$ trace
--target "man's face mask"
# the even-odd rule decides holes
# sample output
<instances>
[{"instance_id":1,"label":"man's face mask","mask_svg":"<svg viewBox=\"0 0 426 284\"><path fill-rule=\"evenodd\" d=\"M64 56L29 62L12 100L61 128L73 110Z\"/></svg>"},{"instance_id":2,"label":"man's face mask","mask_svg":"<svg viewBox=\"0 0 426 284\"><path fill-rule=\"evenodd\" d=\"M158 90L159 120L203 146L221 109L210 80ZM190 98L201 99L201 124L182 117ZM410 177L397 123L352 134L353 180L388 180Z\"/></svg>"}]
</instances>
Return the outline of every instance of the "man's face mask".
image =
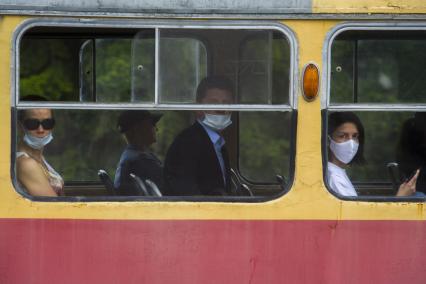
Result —
<instances>
[{"instance_id":1,"label":"man's face mask","mask_svg":"<svg viewBox=\"0 0 426 284\"><path fill-rule=\"evenodd\" d=\"M218 115L205 113L204 119L202 120L203 124L208 125L206 126L210 127L215 130L220 131L232 124L231 118L231 114Z\"/></svg>"}]
</instances>

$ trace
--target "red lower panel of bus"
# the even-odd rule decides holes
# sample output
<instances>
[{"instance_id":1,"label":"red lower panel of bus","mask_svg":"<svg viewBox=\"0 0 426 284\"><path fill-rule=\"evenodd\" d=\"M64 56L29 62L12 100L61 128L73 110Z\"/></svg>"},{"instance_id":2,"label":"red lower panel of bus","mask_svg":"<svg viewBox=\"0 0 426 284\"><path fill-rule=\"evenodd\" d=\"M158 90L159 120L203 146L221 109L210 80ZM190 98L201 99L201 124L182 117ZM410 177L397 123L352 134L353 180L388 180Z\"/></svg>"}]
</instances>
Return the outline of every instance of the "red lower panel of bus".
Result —
<instances>
[{"instance_id":1,"label":"red lower panel of bus","mask_svg":"<svg viewBox=\"0 0 426 284\"><path fill-rule=\"evenodd\" d=\"M0 221L0 284L62 283L127 283L220 283L357 283L426 283L426 222L422 221L126 221L70 220L4 219Z\"/></svg>"}]
</instances>

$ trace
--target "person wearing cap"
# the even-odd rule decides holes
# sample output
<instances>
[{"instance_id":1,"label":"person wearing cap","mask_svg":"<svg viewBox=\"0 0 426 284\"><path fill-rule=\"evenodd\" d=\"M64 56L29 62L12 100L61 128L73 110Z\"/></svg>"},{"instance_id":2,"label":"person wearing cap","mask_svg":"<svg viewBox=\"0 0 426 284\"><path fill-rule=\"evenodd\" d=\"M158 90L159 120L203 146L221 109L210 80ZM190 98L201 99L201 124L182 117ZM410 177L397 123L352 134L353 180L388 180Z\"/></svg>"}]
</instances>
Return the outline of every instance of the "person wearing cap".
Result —
<instances>
[{"instance_id":1,"label":"person wearing cap","mask_svg":"<svg viewBox=\"0 0 426 284\"><path fill-rule=\"evenodd\" d=\"M132 173L144 180L149 179L152 181L161 189L163 183L162 178L162 162L148 149L152 144L156 142L156 124L161 118L162 114L154 114L144 110L126 110L120 114L117 124L118 130L124 135L127 145L120 158L115 175L114 186L121 195L137 195L137 191L129 175Z\"/></svg>"},{"instance_id":2,"label":"person wearing cap","mask_svg":"<svg viewBox=\"0 0 426 284\"><path fill-rule=\"evenodd\" d=\"M230 195L230 170L228 154L227 154L223 132L232 122L230 112L221 110L207 110L205 111L196 111L197 120L193 125L185 129L177 136L168 150L165 160L164 173L166 194L174 196ZM200 83L197 89L196 96L197 103L204 104L232 104L234 100L232 83L227 78L221 77L206 77Z\"/></svg>"}]
</instances>

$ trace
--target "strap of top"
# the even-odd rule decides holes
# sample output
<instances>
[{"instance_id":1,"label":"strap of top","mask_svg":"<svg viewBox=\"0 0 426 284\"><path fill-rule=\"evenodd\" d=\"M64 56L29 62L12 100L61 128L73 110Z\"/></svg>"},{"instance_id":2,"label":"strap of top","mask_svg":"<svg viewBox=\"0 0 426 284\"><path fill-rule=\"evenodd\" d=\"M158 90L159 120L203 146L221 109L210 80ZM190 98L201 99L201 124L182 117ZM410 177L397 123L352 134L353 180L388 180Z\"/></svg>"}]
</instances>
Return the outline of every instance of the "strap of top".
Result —
<instances>
[{"instance_id":1,"label":"strap of top","mask_svg":"<svg viewBox=\"0 0 426 284\"><path fill-rule=\"evenodd\" d=\"M16 152L16 158L22 157L23 156L29 158L30 156L25 152Z\"/></svg>"}]
</instances>

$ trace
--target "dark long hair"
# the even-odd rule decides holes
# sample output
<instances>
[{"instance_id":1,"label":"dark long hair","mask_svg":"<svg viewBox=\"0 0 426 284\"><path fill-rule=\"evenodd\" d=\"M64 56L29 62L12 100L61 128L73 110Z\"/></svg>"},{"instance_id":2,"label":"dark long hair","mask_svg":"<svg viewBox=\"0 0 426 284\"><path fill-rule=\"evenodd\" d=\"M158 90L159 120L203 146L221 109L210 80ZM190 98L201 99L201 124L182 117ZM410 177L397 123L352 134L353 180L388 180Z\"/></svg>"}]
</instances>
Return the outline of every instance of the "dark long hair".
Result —
<instances>
[{"instance_id":1,"label":"dark long hair","mask_svg":"<svg viewBox=\"0 0 426 284\"><path fill-rule=\"evenodd\" d=\"M345 123L354 123L357 128L359 135L358 139L359 141L359 147L357 152L355 156L349 164L356 163L364 163L365 161L363 154L364 150L365 136L364 128L360 120L356 114L352 112L335 112L330 114L328 118L328 134L330 138L336 130L340 126Z\"/></svg>"}]
</instances>

